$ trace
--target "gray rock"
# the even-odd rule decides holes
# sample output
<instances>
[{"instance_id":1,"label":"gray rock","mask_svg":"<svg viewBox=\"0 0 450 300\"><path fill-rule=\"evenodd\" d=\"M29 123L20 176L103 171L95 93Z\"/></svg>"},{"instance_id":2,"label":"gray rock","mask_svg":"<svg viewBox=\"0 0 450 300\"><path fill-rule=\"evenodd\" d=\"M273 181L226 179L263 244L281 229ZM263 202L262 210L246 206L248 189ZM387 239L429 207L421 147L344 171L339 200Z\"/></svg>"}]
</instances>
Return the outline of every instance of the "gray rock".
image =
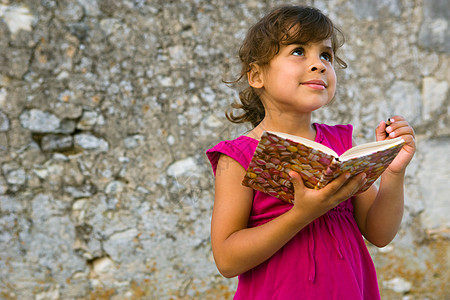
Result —
<instances>
[{"instance_id":1,"label":"gray rock","mask_svg":"<svg viewBox=\"0 0 450 300\"><path fill-rule=\"evenodd\" d=\"M62 119L60 126L55 132L57 133L68 134L72 134L76 129L76 121L68 119L64 119L63 121Z\"/></svg>"},{"instance_id":2,"label":"gray rock","mask_svg":"<svg viewBox=\"0 0 450 300\"><path fill-rule=\"evenodd\" d=\"M448 179L450 178L450 169L446 167L443 168L439 167L445 165L445 162L450 161L450 153L448 150L450 146L450 138L440 138L442 139L419 141L419 153L421 156L420 166L417 171L416 175L419 179L419 187L424 198L423 202L425 207L422 217L424 228L431 230L438 228L450 228L450 220L448 217L449 212L448 195L450 195L450 187ZM434 187L439 185L439 189Z\"/></svg>"},{"instance_id":3,"label":"gray rock","mask_svg":"<svg viewBox=\"0 0 450 300\"><path fill-rule=\"evenodd\" d=\"M449 28L450 12L448 0L436 0L434 1L424 1L424 20L420 27L419 40L420 45L426 48L440 51L450 53L450 33Z\"/></svg>"},{"instance_id":4,"label":"gray rock","mask_svg":"<svg viewBox=\"0 0 450 300\"><path fill-rule=\"evenodd\" d=\"M86 150L97 150L101 152L107 152L109 147L108 144L104 139L98 138L95 136L91 134L86 134L82 133L84 134L78 134L74 136L74 141L75 146L82 148Z\"/></svg>"},{"instance_id":5,"label":"gray rock","mask_svg":"<svg viewBox=\"0 0 450 300\"><path fill-rule=\"evenodd\" d=\"M44 136L41 141L41 147L43 151L52 152L61 151L65 151L70 149L74 147L73 137L69 135L58 135L50 134Z\"/></svg>"},{"instance_id":6,"label":"gray rock","mask_svg":"<svg viewBox=\"0 0 450 300\"><path fill-rule=\"evenodd\" d=\"M8 26L9 30L13 35L17 34L21 30L28 31L32 31L32 26L35 21L33 14L27 6L23 5L13 5L11 6L1 5L0 10L0 16Z\"/></svg>"},{"instance_id":7,"label":"gray rock","mask_svg":"<svg viewBox=\"0 0 450 300\"><path fill-rule=\"evenodd\" d=\"M58 7L56 15L61 18L67 22L74 22L79 21L83 18L84 14L84 12L83 7L78 4L78 3L70 1L62 1Z\"/></svg>"},{"instance_id":8,"label":"gray rock","mask_svg":"<svg viewBox=\"0 0 450 300\"><path fill-rule=\"evenodd\" d=\"M412 125L416 125L420 124L422 115L421 110L421 96L420 91L412 82L402 81L395 81L389 88L387 92L388 98L385 109L389 112L390 116L397 115L395 114L403 115Z\"/></svg>"},{"instance_id":9,"label":"gray rock","mask_svg":"<svg viewBox=\"0 0 450 300\"><path fill-rule=\"evenodd\" d=\"M28 62L33 52L29 49L12 49L6 53L6 62L0 66L0 70L4 71L8 75L15 78L22 78L28 70Z\"/></svg>"},{"instance_id":10,"label":"gray rock","mask_svg":"<svg viewBox=\"0 0 450 300\"><path fill-rule=\"evenodd\" d=\"M94 186L87 184L89 185L84 185L80 187L68 186L64 186L64 191L70 194L73 199L85 198L90 197L94 194L96 190Z\"/></svg>"},{"instance_id":11,"label":"gray rock","mask_svg":"<svg viewBox=\"0 0 450 300\"><path fill-rule=\"evenodd\" d=\"M114 261L126 261L133 256L133 249L130 245L139 233L137 229L133 228L127 230L113 234L103 243L105 251L107 252Z\"/></svg>"},{"instance_id":12,"label":"gray rock","mask_svg":"<svg viewBox=\"0 0 450 300\"><path fill-rule=\"evenodd\" d=\"M167 174L174 177L187 176L196 173L198 164L195 159L196 158L190 157L188 157L188 158L174 162L175 163L171 164L167 170Z\"/></svg>"},{"instance_id":13,"label":"gray rock","mask_svg":"<svg viewBox=\"0 0 450 300\"><path fill-rule=\"evenodd\" d=\"M60 119L56 116L48 112L42 111L37 109L25 110L20 116L21 125L25 128L37 133L46 133L57 132L59 128L61 123Z\"/></svg>"},{"instance_id":14,"label":"gray rock","mask_svg":"<svg viewBox=\"0 0 450 300\"><path fill-rule=\"evenodd\" d=\"M23 168L19 168L19 169L12 170L7 173L6 176L6 180L8 184L15 185L23 185L26 183L27 177L25 170Z\"/></svg>"},{"instance_id":15,"label":"gray rock","mask_svg":"<svg viewBox=\"0 0 450 300\"><path fill-rule=\"evenodd\" d=\"M98 113L94 111L86 111L84 112L83 112L82 116L77 125L77 129L84 130L91 130L97 123L100 117Z\"/></svg>"},{"instance_id":16,"label":"gray rock","mask_svg":"<svg viewBox=\"0 0 450 300\"><path fill-rule=\"evenodd\" d=\"M438 114L445 113L440 110L446 100L448 99L449 83L445 81L438 81L432 77L425 77L423 80L422 90L423 112L423 116L424 120L429 120L434 115Z\"/></svg>"},{"instance_id":17,"label":"gray rock","mask_svg":"<svg viewBox=\"0 0 450 300\"><path fill-rule=\"evenodd\" d=\"M8 190L8 186L6 182L3 177L3 176L0 175L0 195L5 195ZM1 205L0 207L3 211L7 211L5 209L1 208Z\"/></svg>"},{"instance_id":18,"label":"gray rock","mask_svg":"<svg viewBox=\"0 0 450 300\"><path fill-rule=\"evenodd\" d=\"M145 140L145 136L141 135L133 135L135 136L131 136L124 139L124 144L125 148L130 149L136 148L137 147L143 144Z\"/></svg>"},{"instance_id":19,"label":"gray rock","mask_svg":"<svg viewBox=\"0 0 450 300\"><path fill-rule=\"evenodd\" d=\"M82 5L87 16L91 16L94 17L99 15L100 13L99 7L97 1L83 0L78 0L78 4L79 3Z\"/></svg>"},{"instance_id":20,"label":"gray rock","mask_svg":"<svg viewBox=\"0 0 450 300\"><path fill-rule=\"evenodd\" d=\"M9 127L9 120L6 114L4 114L0 109L0 132L3 132L8 131Z\"/></svg>"},{"instance_id":21,"label":"gray rock","mask_svg":"<svg viewBox=\"0 0 450 300\"><path fill-rule=\"evenodd\" d=\"M410 291L412 287L412 283L408 281L403 278L399 277L396 277L388 281L385 281L382 283L386 288L391 289L397 293L405 293L410 292Z\"/></svg>"}]
</instances>

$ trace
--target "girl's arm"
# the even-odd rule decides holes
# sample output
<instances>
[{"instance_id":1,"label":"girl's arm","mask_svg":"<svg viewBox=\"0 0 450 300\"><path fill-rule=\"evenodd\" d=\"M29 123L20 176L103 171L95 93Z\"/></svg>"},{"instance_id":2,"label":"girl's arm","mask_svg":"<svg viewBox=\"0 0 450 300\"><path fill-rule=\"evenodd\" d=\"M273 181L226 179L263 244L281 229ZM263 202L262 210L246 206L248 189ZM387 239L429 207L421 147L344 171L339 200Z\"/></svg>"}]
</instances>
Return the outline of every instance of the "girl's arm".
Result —
<instances>
[{"instance_id":1,"label":"girl's arm","mask_svg":"<svg viewBox=\"0 0 450 300\"><path fill-rule=\"evenodd\" d=\"M309 189L304 186L300 176L295 172L290 173L295 189L295 204L291 210L263 225L251 228L247 227L253 199L253 190L240 184L245 174L244 168L232 158L222 155L219 160L216 173L215 196L211 227L211 238L213 254L219 271L226 277L233 277L253 268L262 263L273 255L304 227L315 219L351 196L365 183L364 174L350 179L347 173L343 175L319 191Z\"/></svg>"},{"instance_id":2,"label":"girl's arm","mask_svg":"<svg viewBox=\"0 0 450 300\"><path fill-rule=\"evenodd\" d=\"M404 181L405 171L414 154L416 149L413 128L400 116L396 116L392 118L394 121L388 128L382 121L376 130L377 140L382 140L388 138L402 137L406 142L401 151L390 165L386 171L382 174L379 189L373 186L365 192L356 196L354 202L354 215L361 232L371 243L379 247L385 246L391 242L397 233L402 219L404 206ZM385 131L389 133L389 137L386 137Z\"/></svg>"}]
</instances>

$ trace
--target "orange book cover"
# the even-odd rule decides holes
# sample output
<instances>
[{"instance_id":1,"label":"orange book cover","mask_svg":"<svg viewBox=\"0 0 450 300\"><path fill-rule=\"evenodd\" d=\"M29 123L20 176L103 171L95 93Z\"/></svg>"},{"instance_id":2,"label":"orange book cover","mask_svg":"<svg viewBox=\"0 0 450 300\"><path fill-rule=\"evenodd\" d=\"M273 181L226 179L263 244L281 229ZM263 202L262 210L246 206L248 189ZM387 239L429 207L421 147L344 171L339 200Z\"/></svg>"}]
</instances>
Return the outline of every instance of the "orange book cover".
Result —
<instances>
[{"instance_id":1,"label":"orange book cover","mask_svg":"<svg viewBox=\"0 0 450 300\"><path fill-rule=\"evenodd\" d=\"M364 172L367 176L367 182L357 193L363 192L368 189L380 176L394 159L404 144L403 139L399 138L359 145L348 150L339 156L331 149L314 141L282 133L265 131L260 140L244 177L242 184L293 204L294 198L294 190L288 174L292 170L298 172L301 176L306 187L314 189L321 189L344 172L349 172L354 175Z\"/></svg>"}]
</instances>

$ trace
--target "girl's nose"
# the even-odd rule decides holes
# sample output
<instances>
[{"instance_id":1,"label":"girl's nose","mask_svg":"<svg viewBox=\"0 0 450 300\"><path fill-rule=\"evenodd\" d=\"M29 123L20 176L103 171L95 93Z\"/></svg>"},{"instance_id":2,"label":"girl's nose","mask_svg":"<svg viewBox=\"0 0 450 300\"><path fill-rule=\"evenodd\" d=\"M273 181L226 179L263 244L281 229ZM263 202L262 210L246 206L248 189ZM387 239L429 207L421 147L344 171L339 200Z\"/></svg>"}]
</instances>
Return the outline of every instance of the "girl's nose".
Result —
<instances>
[{"instance_id":1,"label":"girl's nose","mask_svg":"<svg viewBox=\"0 0 450 300\"><path fill-rule=\"evenodd\" d=\"M316 72L319 71L320 73L324 73L326 71L326 67L324 63L319 59L317 60L316 60L311 64L310 69L312 72Z\"/></svg>"}]
</instances>

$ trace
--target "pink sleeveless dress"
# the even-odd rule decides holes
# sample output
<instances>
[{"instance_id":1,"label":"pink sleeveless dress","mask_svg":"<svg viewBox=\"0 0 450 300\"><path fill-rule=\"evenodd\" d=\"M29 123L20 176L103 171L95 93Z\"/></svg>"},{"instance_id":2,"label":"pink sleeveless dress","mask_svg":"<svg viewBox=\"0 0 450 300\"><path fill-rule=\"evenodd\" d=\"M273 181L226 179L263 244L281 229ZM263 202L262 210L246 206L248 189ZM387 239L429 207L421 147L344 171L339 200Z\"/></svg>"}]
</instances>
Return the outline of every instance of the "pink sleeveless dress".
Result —
<instances>
[{"instance_id":1,"label":"pink sleeveless dress","mask_svg":"<svg viewBox=\"0 0 450 300\"><path fill-rule=\"evenodd\" d=\"M233 299L278 299L282 300L291 299L343 299L347 300L358 299L372 300L380 298L376 274L373 262L353 216L353 210L352 199L349 199L311 223L301 231L269 259L258 266L240 275L237 290ZM218 160L221 154L225 154L237 160L246 170L259 141L246 136L242 136L234 140L221 142L206 152L215 173ZM293 205L255 190L252 208L249 218L248 227L254 227L266 223L289 210ZM331 148L340 154L352 146L352 125L342 125L330 126L322 124L314 124L317 132L315 141Z\"/></svg>"}]
</instances>

